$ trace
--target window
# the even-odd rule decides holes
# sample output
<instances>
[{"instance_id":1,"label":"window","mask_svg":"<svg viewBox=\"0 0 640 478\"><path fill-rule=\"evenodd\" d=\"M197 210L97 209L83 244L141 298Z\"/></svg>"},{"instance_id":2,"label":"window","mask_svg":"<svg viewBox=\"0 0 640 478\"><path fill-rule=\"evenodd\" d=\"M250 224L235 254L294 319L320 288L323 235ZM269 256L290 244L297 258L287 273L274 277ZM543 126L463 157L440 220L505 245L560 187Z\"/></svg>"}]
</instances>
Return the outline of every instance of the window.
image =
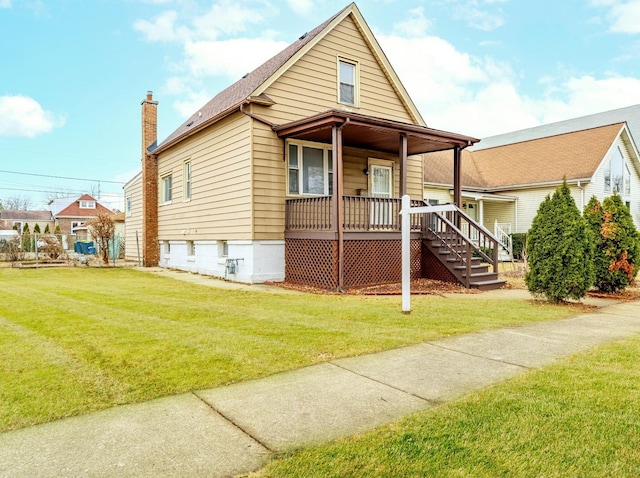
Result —
<instances>
[{"instance_id":1,"label":"window","mask_svg":"<svg viewBox=\"0 0 640 478\"><path fill-rule=\"evenodd\" d=\"M76 229L82 226L83 223L80 221L72 221L71 224L71 233L74 234Z\"/></svg>"},{"instance_id":2,"label":"window","mask_svg":"<svg viewBox=\"0 0 640 478\"><path fill-rule=\"evenodd\" d=\"M288 150L288 194L333 195L333 165L332 150L328 147L320 147L299 143L289 143Z\"/></svg>"},{"instance_id":3,"label":"window","mask_svg":"<svg viewBox=\"0 0 640 478\"><path fill-rule=\"evenodd\" d=\"M186 243L187 247L187 256L195 256L195 245L194 241L190 240L189 239Z\"/></svg>"},{"instance_id":4,"label":"window","mask_svg":"<svg viewBox=\"0 0 640 478\"><path fill-rule=\"evenodd\" d=\"M183 185L184 196L184 200L187 201L191 199L191 162L187 160L184 164L183 177L184 184Z\"/></svg>"},{"instance_id":5,"label":"window","mask_svg":"<svg viewBox=\"0 0 640 478\"><path fill-rule=\"evenodd\" d=\"M631 192L631 178L630 171L625 161L619 146L613 153L612 157L605 166L604 175L605 192L616 192L622 194L629 195Z\"/></svg>"},{"instance_id":6,"label":"window","mask_svg":"<svg viewBox=\"0 0 640 478\"><path fill-rule=\"evenodd\" d=\"M220 241L219 244L219 249L218 253L220 257L228 257L229 253L228 241Z\"/></svg>"},{"instance_id":7,"label":"window","mask_svg":"<svg viewBox=\"0 0 640 478\"><path fill-rule=\"evenodd\" d=\"M341 103L355 106L357 103L357 86L356 88L357 80L357 63L350 61L339 59L338 62L338 97L339 103Z\"/></svg>"},{"instance_id":8,"label":"window","mask_svg":"<svg viewBox=\"0 0 640 478\"><path fill-rule=\"evenodd\" d=\"M126 199L126 216L129 217L132 215L132 197L130 196L129 195Z\"/></svg>"},{"instance_id":9,"label":"window","mask_svg":"<svg viewBox=\"0 0 640 478\"><path fill-rule=\"evenodd\" d=\"M170 203L172 199L172 177L173 176L170 175L162 177L161 182L162 187L161 191L161 195L162 203Z\"/></svg>"},{"instance_id":10,"label":"window","mask_svg":"<svg viewBox=\"0 0 640 478\"><path fill-rule=\"evenodd\" d=\"M96 203L95 201L91 201L81 200L79 203L79 207L82 209L95 209L96 207Z\"/></svg>"}]
</instances>

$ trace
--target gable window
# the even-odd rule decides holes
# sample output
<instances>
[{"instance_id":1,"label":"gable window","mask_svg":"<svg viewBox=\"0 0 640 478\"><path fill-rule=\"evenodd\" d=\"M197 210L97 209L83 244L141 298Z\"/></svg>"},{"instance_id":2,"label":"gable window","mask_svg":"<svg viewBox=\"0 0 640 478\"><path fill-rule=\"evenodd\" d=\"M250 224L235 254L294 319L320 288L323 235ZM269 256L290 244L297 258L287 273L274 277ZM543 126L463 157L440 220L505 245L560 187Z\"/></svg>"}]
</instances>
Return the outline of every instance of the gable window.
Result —
<instances>
[{"instance_id":1,"label":"gable window","mask_svg":"<svg viewBox=\"0 0 640 478\"><path fill-rule=\"evenodd\" d=\"M132 197L130 196L129 195L126 199L126 216L129 217L132 215Z\"/></svg>"},{"instance_id":2,"label":"gable window","mask_svg":"<svg viewBox=\"0 0 640 478\"><path fill-rule=\"evenodd\" d=\"M356 62L350 61L343 59L338 59L338 97L339 103L356 106L358 97L357 86L358 70Z\"/></svg>"},{"instance_id":3,"label":"gable window","mask_svg":"<svg viewBox=\"0 0 640 478\"><path fill-rule=\"evenodd\" d=\"M161 178L161 197L162 203L171 203L172 197L172 175L168 175Z\"/></svg>"},{"instance_id":4,"label":"gable window","mask_svg":"<svg viewBox=\"0 0 640 478\"><path fill-rule=\"evenodd\" d=\"M312 146L308 144L298 143L291 142L288 146L288 194L294 194L317 195L332 195L333 191L333 165L332 150L328 147Z\"/></svg>"},{"instance_id":5,"label":"gable window","mask_svg":"<svg viewBox=\"0 0 640 478\"><path fill-rule=\"evenodd\" d=\"M79 204L79 207L82 209L95 209L96 207L96 202L94 201L81 200Z\"/></svg>"},{"instance_id":6,"label":"gable window","mask_svg":"<svg viewBox=\"0 0 640 478\"><path fill-rule=\"evenodd\" d=\"M615 192L622 194L629 195L630 193L631 177L629 168L625 161L619 146L614 152L612 156L605 166L604 175L605 192Z\"/></svg>"},{"instance_id":7,"label":"gable window","mask_svg":"<svg viewBox=\"0 0 640 478\"><path fill-rule=\"evenodd\" d=\"M191 199L191 162L189 161L184 162L183 179L184 185L183 183L184 199L187 201Z\"/></svg>"}]
</instances>

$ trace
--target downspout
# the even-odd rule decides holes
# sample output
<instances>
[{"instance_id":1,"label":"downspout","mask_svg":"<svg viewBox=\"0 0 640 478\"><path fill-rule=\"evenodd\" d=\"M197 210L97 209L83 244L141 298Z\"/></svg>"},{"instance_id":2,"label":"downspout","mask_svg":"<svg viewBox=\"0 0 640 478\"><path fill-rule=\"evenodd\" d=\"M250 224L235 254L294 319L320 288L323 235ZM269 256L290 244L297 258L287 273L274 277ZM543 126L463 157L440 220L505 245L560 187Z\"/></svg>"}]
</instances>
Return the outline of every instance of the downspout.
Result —
<instances>
[{"instance_id":1,"label":"downspout","mask_svg":"<svg viewBox=\"0 0 640 478\"><path fill-rule=\"evenodd\" d=\"M579 180L578 179L577 186L580 191L580 211L583 212L585 204L584 203L584 188L581 184L581 181Z\"/></svg>"},{"instance_id":2,"label":"downspout","mask_svg":"<svg viewBox=\"0 0 640 478\"><path fill-rule=\"evenodd\" d=\"M337 191L333 191L337 198L336 205L337 209L336 214L337 219L338 241L338 290L343 292L344 282L344 221L343 198L343 182L342 131L350 122L350 118L347 118L341 125L334 129L335 133L334 142L334 163L335 170L334 172L337 176Z\"/></svg>"}]
</instances>

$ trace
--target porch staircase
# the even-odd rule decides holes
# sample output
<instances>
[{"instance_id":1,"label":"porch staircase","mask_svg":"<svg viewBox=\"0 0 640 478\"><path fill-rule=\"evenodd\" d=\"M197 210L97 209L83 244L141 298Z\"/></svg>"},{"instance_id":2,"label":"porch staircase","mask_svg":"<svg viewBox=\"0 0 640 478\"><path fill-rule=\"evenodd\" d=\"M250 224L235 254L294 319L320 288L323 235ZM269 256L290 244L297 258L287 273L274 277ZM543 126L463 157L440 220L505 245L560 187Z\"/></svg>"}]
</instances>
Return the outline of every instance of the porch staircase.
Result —
<instances>
[{"instance_id":1,"label":"porch staircase","mask_svg":"<svg viewBox=\"0 0 640 478\"><path fill-rule=\"evenodd\" d=\"M423 243L431 253L449 272L460 283L468 288L473 288L485 291L501 288L506 281L498 278L499 253L505 247L497 238L479 224L474 221L454 205L435 206L434 211L428 214Z\"/></svg>"}]
</instances>

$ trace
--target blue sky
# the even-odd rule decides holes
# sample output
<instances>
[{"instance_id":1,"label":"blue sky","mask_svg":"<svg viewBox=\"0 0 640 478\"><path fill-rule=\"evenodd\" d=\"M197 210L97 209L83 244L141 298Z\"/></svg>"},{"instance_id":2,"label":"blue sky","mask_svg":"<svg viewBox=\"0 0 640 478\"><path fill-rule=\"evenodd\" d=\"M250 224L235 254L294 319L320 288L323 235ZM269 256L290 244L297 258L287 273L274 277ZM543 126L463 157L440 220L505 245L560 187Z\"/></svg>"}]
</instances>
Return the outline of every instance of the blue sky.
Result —
<instances>
[{"instance_id":1,"label":"blue sky","mask_svg":"<svg viewBox=\"0 0 640 478\"><path fill-rule=\"evenodd\" d=\"M0 199L27 198L33 209L42 209L53 194L92 194L113 207L123 207L111 197L121 198L123 186L140 168L140 103L149 89L159 103L159 140L170 134L182 121L221 90L348 4L346 0L58 0L0 0ZM430 127L481 137L640 103L640 0L363 0L356 3Z\"/></svg>"}]
</instances>

